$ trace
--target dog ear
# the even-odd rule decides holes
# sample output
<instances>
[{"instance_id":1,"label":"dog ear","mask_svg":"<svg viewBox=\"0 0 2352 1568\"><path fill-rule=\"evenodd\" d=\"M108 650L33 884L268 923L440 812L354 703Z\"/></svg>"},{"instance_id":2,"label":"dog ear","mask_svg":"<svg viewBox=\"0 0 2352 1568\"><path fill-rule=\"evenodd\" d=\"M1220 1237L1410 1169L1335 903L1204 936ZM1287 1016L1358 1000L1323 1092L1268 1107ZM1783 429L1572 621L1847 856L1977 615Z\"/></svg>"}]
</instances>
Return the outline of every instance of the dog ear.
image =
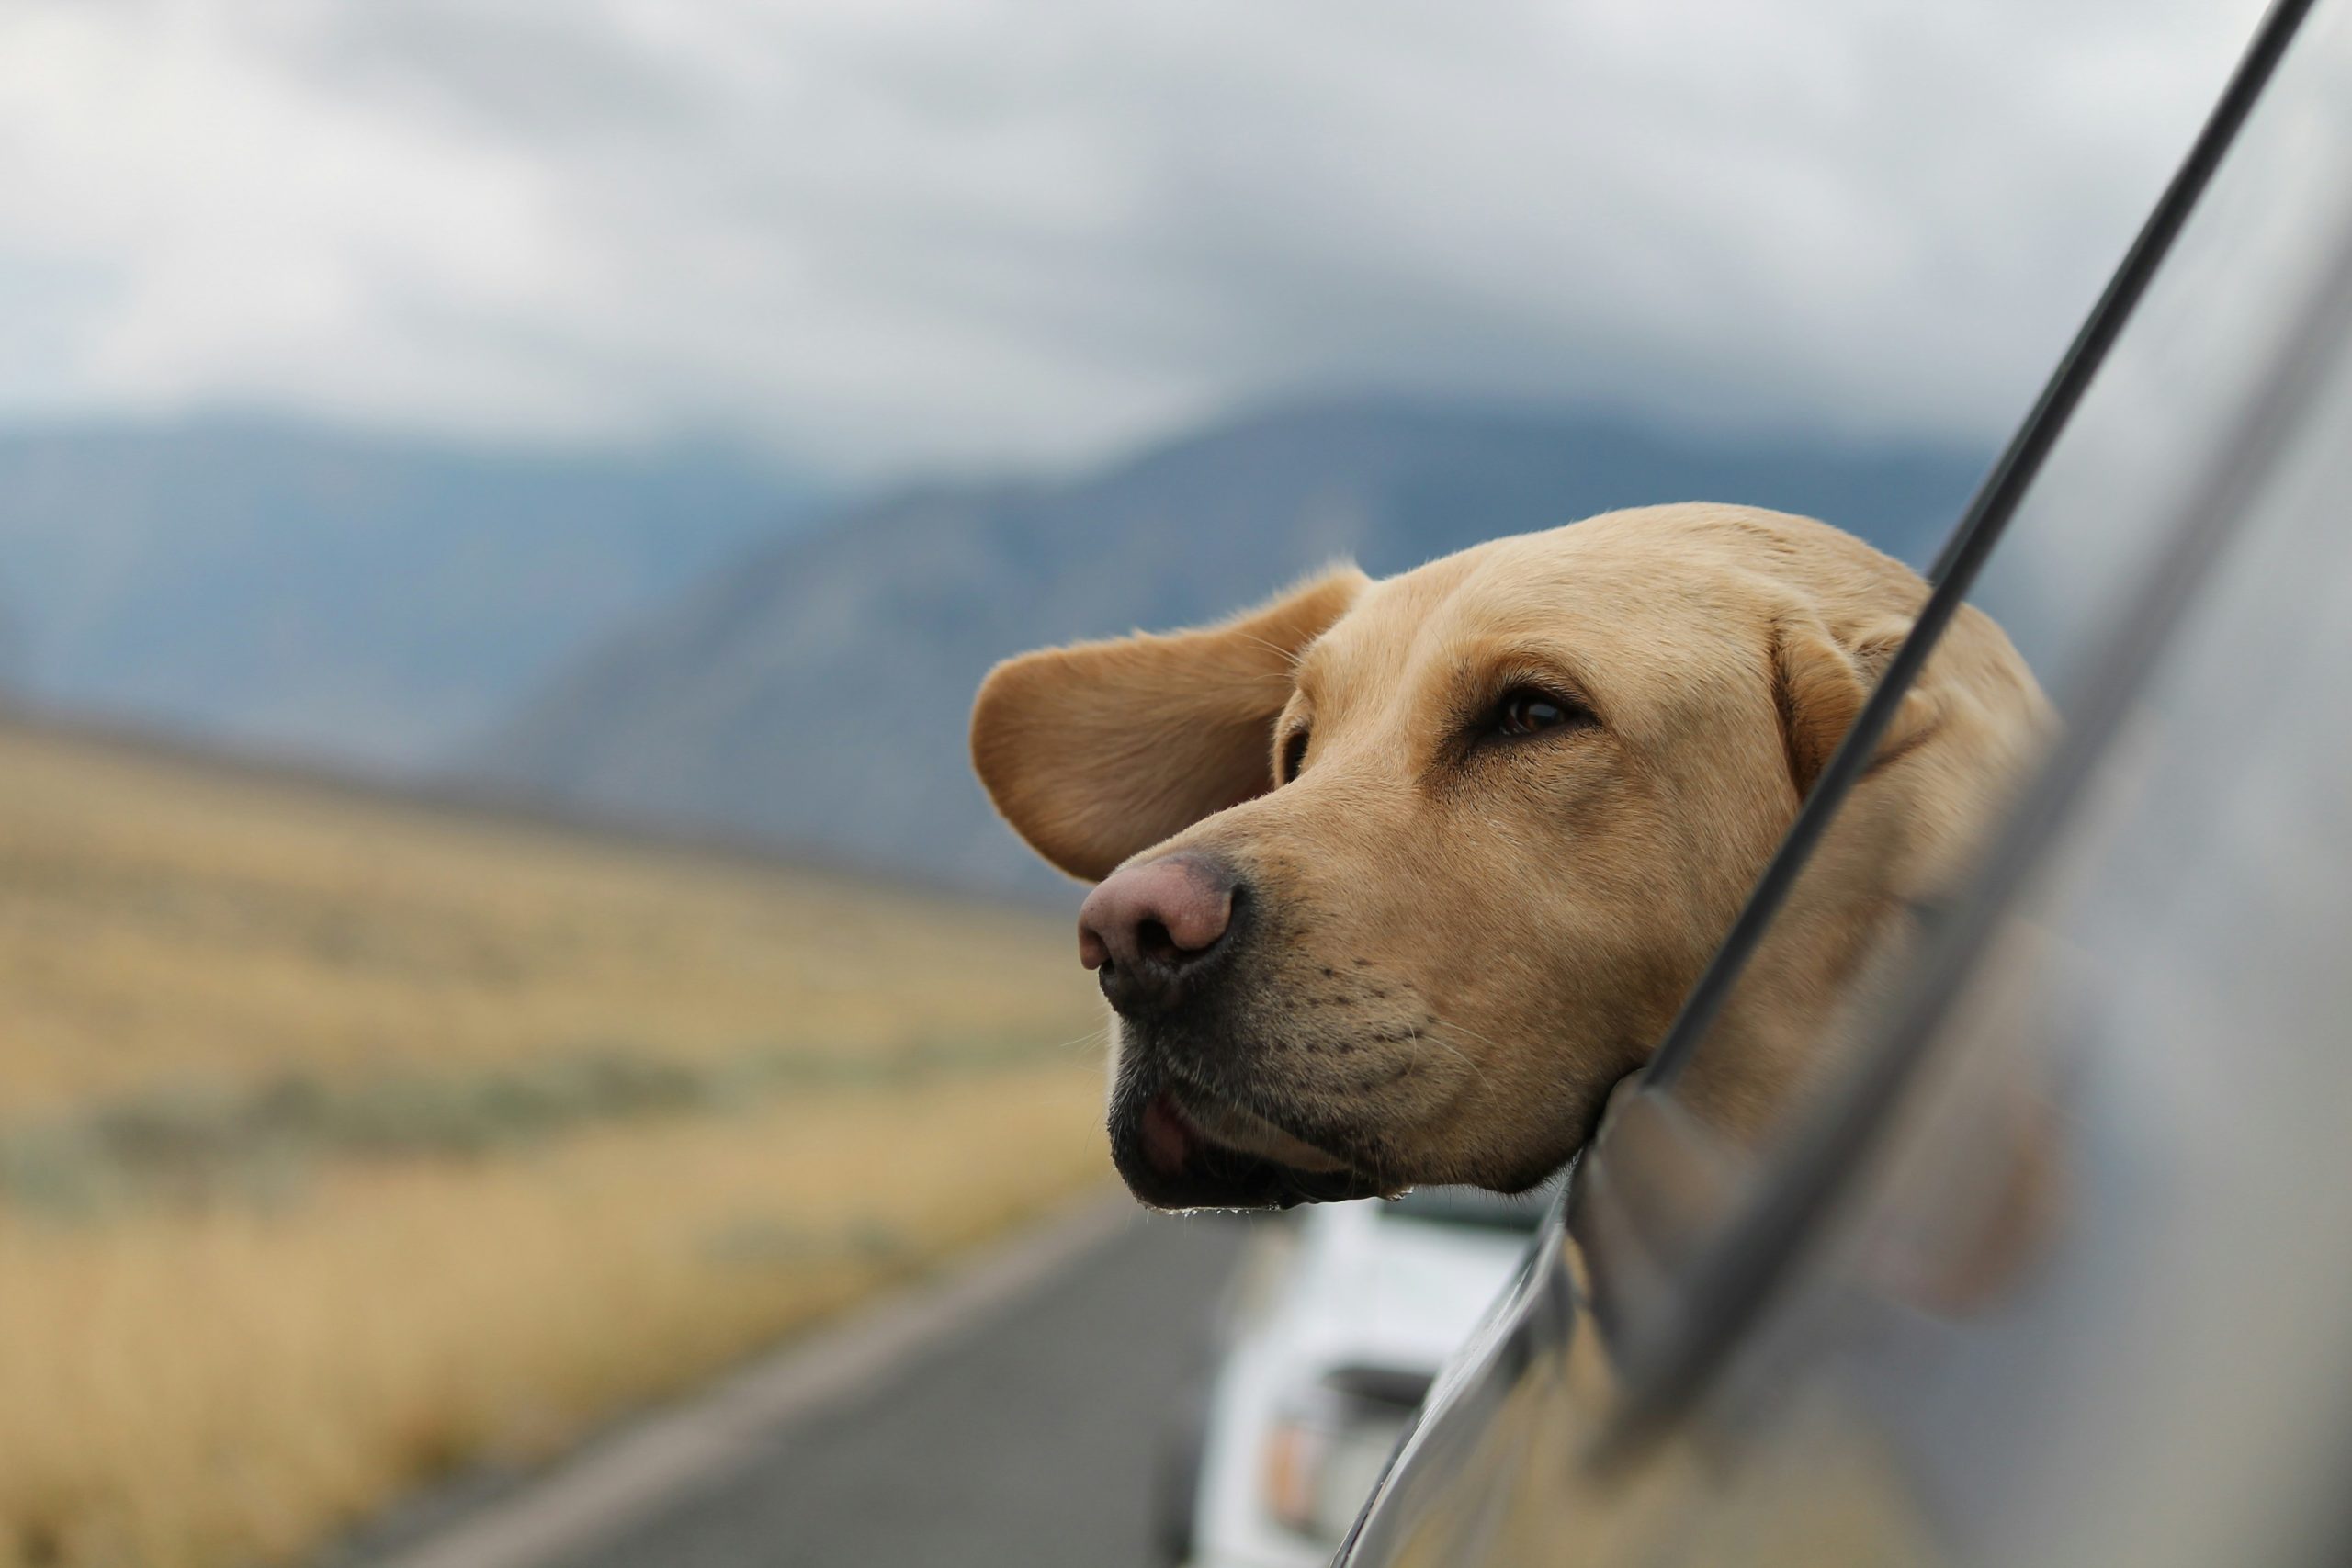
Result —
<instances>
[{"instance_id":1,"label":"dog ear","mask_svg":"<svg viewBox=\"0 0 2352 1568\"><path fill-rule=\"evenodd\" d=\"M1791 610L1774 621L1771 662L1774 696L1790 777L1800 803L1807 795L1910 629L1907 623L1896 620L1877 622L1841 639L1811 610ZM1871 764L1879 767L1924 739L1928 695L1922 689L1909 692Z\"/></svg>"},{"instance_id":2,"label":"dog ear","mask_svg":"<svg viewBox=\"0 0 2352 1568\"><path fill-rule=\"evenodd\" d=\"M1216 812L1266 792L1272 784L1272 727L1293 691L1292 666L1300 652L1342 615L1370 581L1351 566L1307 581L1250 611L1210 627L1041 649L998 664L980 687L973 712L971 747L975 769L999 811L1026 841L1057 867L1082 879L1098 880L1132 854Z\"/></svg>"}]
</instances>

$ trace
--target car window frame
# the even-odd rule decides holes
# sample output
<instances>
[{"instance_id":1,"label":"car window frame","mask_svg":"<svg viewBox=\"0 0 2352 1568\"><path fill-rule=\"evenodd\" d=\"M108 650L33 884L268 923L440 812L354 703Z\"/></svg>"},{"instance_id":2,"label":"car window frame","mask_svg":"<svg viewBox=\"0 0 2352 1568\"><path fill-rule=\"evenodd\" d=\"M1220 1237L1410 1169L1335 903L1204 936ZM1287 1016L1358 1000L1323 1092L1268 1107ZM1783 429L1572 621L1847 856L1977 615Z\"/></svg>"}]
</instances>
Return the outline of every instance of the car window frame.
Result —
<instances>
[{"instance_id":1,"label":"car window frame","mask_svg":"<svg viewBox=\"0 0 2352 1568\"><path fill-rule=\"evenodd\" d=\"M2190 216L2313 4L2313 0L2274 0L2198 136L2025 418L1971 499L1926 575L1932 591L1910 630L1815 783L1768 865L1639 1075L1644 1092L1668 1092L1686 1070L1882 739L1900 705L1970 591Z\"/></svg>"},{"instance_id":2,"label":"car window frame","mask_svg":"<svg viewBox=\"0 0 2352 1568\"><path fill-rule=\"evenodd\" d=\"M1703 1250L1687 1280L1690 1311L1665 1318L1662 1333L1631 1337L1621 1355L1622 1396L1593 1453L1596 1463L1619 1463L1666 1433L1711 1384L1869 1152L1999 927L2057 835L2208 567L2234 534L2247 499L2275 458L2352 321L2352 230L2337 236L2323 283L2290 316L2299 324L2207 472L2153 536L2159 542L2111 632L2090 652L2066 728L1928 944L1900 1007L1828 1100L1762 1176L1756 1196ZM2265 17L2197 140L2043 393L1963 515L1930 572L1931 596L1912 633L1853 726L1659 1051L1677 1053L1640 1080L1641 1094L1666 1094L1689 1062L1932 649L2030 488L2032 481L2312 9L2312 0L2278 0Z\"/></svg>"}]
</instances>

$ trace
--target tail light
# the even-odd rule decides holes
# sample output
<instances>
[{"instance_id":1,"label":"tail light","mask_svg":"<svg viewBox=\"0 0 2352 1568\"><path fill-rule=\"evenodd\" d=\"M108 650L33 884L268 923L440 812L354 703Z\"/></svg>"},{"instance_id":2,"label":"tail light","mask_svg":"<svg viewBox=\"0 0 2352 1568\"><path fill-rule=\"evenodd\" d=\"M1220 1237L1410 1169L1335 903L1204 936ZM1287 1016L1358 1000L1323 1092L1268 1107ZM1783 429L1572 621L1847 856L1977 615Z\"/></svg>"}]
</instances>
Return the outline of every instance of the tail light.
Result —
<instances>
[{"instance_id":1,"label":"tail light","mask_svg":"<svg viewBox=\"0 0 2352 1568\"><path fill-rule=\"evenodd\" d=\"M1262 1451L1262 1495L1270 1516L1295 1533L1335 1544L1343 1539L1413 1419L1431 1381L1427 1371L1360 1365L1336 1368L1284 1400Z\"/></svg>"}]
</instances>

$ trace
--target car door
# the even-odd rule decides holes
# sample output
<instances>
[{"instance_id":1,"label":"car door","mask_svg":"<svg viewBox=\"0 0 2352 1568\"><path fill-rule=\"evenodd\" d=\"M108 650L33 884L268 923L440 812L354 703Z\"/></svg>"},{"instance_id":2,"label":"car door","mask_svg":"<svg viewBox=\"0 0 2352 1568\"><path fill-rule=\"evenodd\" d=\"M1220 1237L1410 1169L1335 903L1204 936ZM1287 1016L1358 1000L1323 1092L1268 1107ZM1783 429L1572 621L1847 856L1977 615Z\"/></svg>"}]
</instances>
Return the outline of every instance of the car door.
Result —
<instances>
[{"instance_id":1,"label":"car door","mask_svg":"<svg viewBox=\"0 0 2352 1568\"><path fill-rule=\"evenodd\" d=\"M1937 565L1938 592L1643 1081L1622 1091L1519 1280L1441 1382L1340 1560L1346 1564L2332 1561L2349 1521L2334 1480L2352 1438L2352 747L2342 718L2352 663L2352 4L2278 6L2132 255ZM1724 1048L1724 1004L1770 972L1781 919L1830 868L1851 785L1943 622L1965 597L2003 619L2056 703L2064 727L1955 898L1897 913L1822 1055L1835 1067L1761 1145L1727 1145L1681 1098L1688 1064Z\"/></svg>"}]
</instances>

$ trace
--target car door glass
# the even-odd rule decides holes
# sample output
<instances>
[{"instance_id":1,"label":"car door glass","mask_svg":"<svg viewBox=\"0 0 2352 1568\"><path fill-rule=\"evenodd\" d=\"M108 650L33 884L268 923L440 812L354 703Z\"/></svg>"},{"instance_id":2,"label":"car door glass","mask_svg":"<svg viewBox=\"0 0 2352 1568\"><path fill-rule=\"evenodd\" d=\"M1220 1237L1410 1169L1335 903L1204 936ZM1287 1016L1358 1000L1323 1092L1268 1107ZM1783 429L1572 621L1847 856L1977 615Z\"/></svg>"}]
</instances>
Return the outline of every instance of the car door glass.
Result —
<instances>
[{"instance_id":1,"label":"car door glass","mask_svg":"<svg viewBox=\"0 0 2352 1568\"><path fill-rule=\"evenodd\" d=\"M1980 846L2003 845L1980 886L1905 918L1936 951L1921 964L1898 942L1885 962L1883 993L1905 998L1892 1020L1864 1008L1837 1018L1826 1067L1762 1134L1752 1177L1665 1290L1667 1334L1591 1335L1610 1286L1590 1248L1547 1230L1545 1250L1441 1387L1345 1561L1353 1568L1422 1561L1552 1562L1566 1540L1629 1542L1646 1496L1664 1532L1642 1562L1756 1561L1757 1517L1716 1506L1729 1497L1850 1518L1846 1483L1865 1479L1894 1524L2018 1526L2008 1540L1942 1534L1952 1562L2154 1561L2280 1561L2246 1530L2310 1475L2293 1439L2339 1436L2346 1364L2332 1328L2347 1263L2336 1180L2317 1190L2294 1178L2342 1166L2340 986L2325 947L2342 931L2345 749L2332 726L2308 717L2346 678L2340 526L2348 347L2312 333L2311 304L2352 254L2352 5L2283 3L2249 59L2278 62L2225 116L2211 174L2097 376L2018 499L1992 561L1964 583L1973 602L2005 618L2076 741L2022 797L2033 808L2060 795L2069 759L2099 758L2093 807L2041 881L2088 863L2125 874L2059 889L2023 929L2085 923L2033 1032L2011 1010L1972 1006L1931 1037L1914 1026L1969 937L2006 911L2034 813L1986 825ZM1905 1296L1856 1333L1838 1310L1917 1260L1849 1245L1852 1216L1887 1204L1883 1168L1849 1165L1827 1209L1788 1201L1815 1156L1904 1043L1947 1034L1973 1067L2012 1047L2065 1062L2091 1055L2140 1161L2177 1160L2165 1181L2142 1181L2146 1165L2093 1168L2078 1197L2131 1201L2131 1226L2098 1236L2071 1227L2051 1245L2100 1265L2140 1245L2098 1311L2041 1324L2116 1400L2053 1421L2039 1360L1998 1346L1988 1368L1962 1365L1972 1320L1995 1326L2047 1309L2046 1275L2019 1267L2005 1297ZM2201 513L2244 527L2254 558L2225 557L2203 615L2227 640L2156 652L2183 671L2139 696L2142 721L2098 751L2116 662L2185 530ZM1927 1420L1983 1394L2036 1407L1988 1423L1973 1405L1924 1436L1865 1420L1843 1470L1807 1435L1826 1356L1920 1349L1908 1370L1944 1388L1878 1382ZM2113 1420L2174 1365L2215 1398L2291 1389L2297 1365L2318 1370L2281 1444L2249 1445L2228 1421ZM2233 491L2224 485L2266 400L2308 341L2328 348L2335 384L2307 389L2289 453ZM1645 1410L1654 1434L1722 1414L1680 1483L1628 1484ZM1860 857L1832 834L1825 853L1787 855L1788 897L1758 929L1767 936ZM2167 986L2199 964L2210 974L2290 968L2304 983L2294 996ZM1944 1204L1988 1145L1961 1134L1906 1189ZM2240 1332L2247 1282L2259 1281L2278 1354L2254 1355ZM2195 1211L2204 1269L2183 1281L2167 1213ZM2233 717L2262 775L2251 781L2201 739ZM2168 1312L2166 1334L2123 1342L2107 1332L2136 1303ZM1627 1098L1702 1119L1696 1077ZM1781 1274L1736 1301L1725 1265L1770 1254ZM1742 1041L1706 1019L1682 1043L1693 1064ZM1597 1339L1610 1348L1603 1399L1569 1375ZM1769 942L1729 971L1729 990L1771 980ZM1616 1164L1606 1143L1571 1180L1574 1201ZM2248 1027L2324 1048L2246 1054ZM2292 672L2259 703L2233 701L2232 684ZM1996 1001L2033 996L2031 976L1977 986ZM2225 1462L2239 1505L2213 1509L2209 1476ZM2221 899L2181 893L2192 860ZM2087 1552L2071 1529L2117 1528ZM2227 785L2242 809L2207 825ZM2022 1487L2050 1506L2003 1512ZM2291 1158L2251 1157L2275 1134Z\"/></svg>"},{"instance_id":2,"label":"car door glass","mask_svg":"<svg viewBox=\"0 0 2352 1568\"><path fill-rule=\"evenodd\" d=\"M2326 275L2287 303L2294 324L2246 400L2222 422L2211 465L2163 512L2164 547L2136 581L2130 617L2084 659L2064 739L1830 1117L1817 1120L1714 1255L1757 1267L1702 1269L1711 1319L1636 1370L1619 1441L1736 1424L1737 1446L1711 1441L1717 1503L1737 1495L1798 1515L1836 1505L1838 1461L1869 1453L1872 1513L1950 1563L2342 1561L2340 1477L2352 1371L2340 1326L2352 1271L2352 1159L2341 1130L2352 1074L2341 1031L2352 993L2339 952L2352 907L2342 868L2352 847L2352 756L2334 711L2352 671L2352 538L2341 526L2352 448L2352 194L2327 205ZM1701 1545L1667 1562L1718 1562Z\"/></svg>"},{"instance_id":3,"label":"car door glass","mask_svg":"<svg viewBox=\"0 0 2352 1568\"><path fill-rule=\"evenodd\" d=\"M2228 420L2278 352L2289 302L2302 298L2327 247L2321 237L2352 187L2352 52L2344 6L2322 6L2230 142L2129 319L1967 589L1967 604L2001 626L2051 700L2059 729L2084 659L2112 632L2177 494L2214 462ZM2002 812L1992 809L1924 856L1941 800L1893 788L1894 769L1866 771L1841 800L1736 974L1724 980L1713 1016L1670 1043L1672 1094L1700 1121L1752 1147L1770 1147L1862 1038L1881 999L1899 987L1922 940L1967 876ZM2056 728L2020 748L2010 776L2022 786ZM1811 981L1836 976L1792 1001L1791 976ZM1932 685L1943 660L1931 658L1926 684Z\"/></svg>"}]
</instances>

